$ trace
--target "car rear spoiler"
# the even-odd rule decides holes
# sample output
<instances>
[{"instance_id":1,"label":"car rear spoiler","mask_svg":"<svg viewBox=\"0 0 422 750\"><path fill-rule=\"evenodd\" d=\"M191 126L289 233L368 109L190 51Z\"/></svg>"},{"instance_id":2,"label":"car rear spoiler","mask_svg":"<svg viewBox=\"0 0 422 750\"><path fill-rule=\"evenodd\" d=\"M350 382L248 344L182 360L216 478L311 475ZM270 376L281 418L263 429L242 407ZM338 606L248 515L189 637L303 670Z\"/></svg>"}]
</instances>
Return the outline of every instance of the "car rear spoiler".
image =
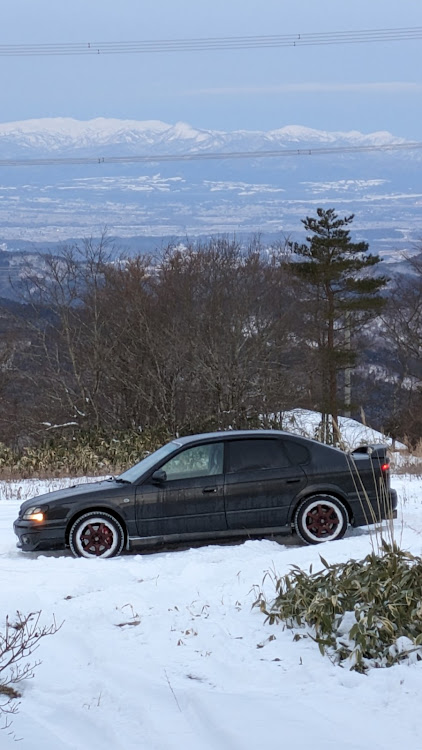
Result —
<instances>
[{"instance_id":1,"label":"car rear spoiler","mask_svg":"<svg viewBox=\"0 0 422 750\"><path fill-rule=\"evenodd\" d=\"M356 454L365 454L370 455L372 459L376 458L381 460L385 460L387 458L388 446L384 444L368 444L366 445L360 446L352 451L351 454L352 456Z\"/></svg>"}]
</instances>

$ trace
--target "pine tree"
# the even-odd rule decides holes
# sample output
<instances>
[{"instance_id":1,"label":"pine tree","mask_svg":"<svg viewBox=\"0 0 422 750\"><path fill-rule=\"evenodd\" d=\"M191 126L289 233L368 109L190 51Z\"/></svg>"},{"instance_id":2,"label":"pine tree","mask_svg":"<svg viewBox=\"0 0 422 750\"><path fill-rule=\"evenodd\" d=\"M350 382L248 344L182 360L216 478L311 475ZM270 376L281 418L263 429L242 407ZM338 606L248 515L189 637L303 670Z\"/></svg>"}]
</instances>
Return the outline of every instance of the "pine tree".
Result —
<instances>
[{"instance_id":1,"label":"pine tree","mask_svg":"<svg viewBox=\"0 0 422 750\"><path fill-rule=\"evenodd\" d=\"M381 260L379 256L368 253L368 242L352 242L348 228L354 218L354 214L340 219L333 209L317 208L317 218L306 217L302 222L308 234L305 244L289 243L295 258L291 266L292 274L302 282L305 300L304 322L304 335L317 354L320 379L320 407L323 414L331 415L333 427L333 438L336 443L338 413L341 403L338 396L339 375L343 371L356 365L357 352L353 345L353 334L364 324L379 314L385 302L381 292L387 282L387 277L373 274L373 269Z\"/></svg>"}]
</instances>

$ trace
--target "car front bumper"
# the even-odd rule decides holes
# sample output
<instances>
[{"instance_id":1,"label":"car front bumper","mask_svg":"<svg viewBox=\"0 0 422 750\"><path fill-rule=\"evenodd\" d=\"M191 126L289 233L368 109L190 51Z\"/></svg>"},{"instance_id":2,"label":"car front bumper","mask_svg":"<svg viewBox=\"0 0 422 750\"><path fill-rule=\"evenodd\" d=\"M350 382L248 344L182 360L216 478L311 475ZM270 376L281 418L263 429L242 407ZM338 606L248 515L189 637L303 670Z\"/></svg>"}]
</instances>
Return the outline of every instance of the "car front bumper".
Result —
<instances>
[{"instance_id":1,"label":"car front bumper","mask_svg":"<svg viewBox=\"0 0 422 750\"><path fill-rule=\"evenodd\" d=\"M62 549L66 546L65 541L65 527L54 525L36 523L18 518L13 524L14 532L18 538L17 547L23 551L30 551L54 549Z\"/></svg>"}]
</instances>

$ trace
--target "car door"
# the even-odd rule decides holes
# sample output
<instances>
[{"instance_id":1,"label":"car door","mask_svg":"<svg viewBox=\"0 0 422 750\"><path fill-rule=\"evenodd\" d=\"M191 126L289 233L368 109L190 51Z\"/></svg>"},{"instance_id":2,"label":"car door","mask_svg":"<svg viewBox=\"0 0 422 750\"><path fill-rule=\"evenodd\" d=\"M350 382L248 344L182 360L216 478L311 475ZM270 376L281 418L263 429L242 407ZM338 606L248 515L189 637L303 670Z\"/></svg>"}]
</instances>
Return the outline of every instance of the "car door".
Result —
<instances>
[{"instance_id":1,"label":"car door","mask_svg":"<svg viewBox=\"0 0 422 750\"><path fill-rule=\"evenodd\" d=\"M285 526L288 521L288 511L293 499L307 483L306 475L300 466L293 465L284 449L282 440L269 437L256 437L228 441L227 452L225 482L225 497L227 524L229 529L262 529Z\"/></svg>"},{"instance_id":2,"label":"car door","mask_svg":"<svg viewBox=\"0 0 422 750\"><path fill-rule=\"evenodd\" d=\"M198 535L227 529L224 501L224 478L223 474L224 448L223 442L211 442L185 448L160 466L163 480L155 479L151 476L138 486L136 496L136 512L138 535L143 536Z\"/></svg>"}]
</instances>

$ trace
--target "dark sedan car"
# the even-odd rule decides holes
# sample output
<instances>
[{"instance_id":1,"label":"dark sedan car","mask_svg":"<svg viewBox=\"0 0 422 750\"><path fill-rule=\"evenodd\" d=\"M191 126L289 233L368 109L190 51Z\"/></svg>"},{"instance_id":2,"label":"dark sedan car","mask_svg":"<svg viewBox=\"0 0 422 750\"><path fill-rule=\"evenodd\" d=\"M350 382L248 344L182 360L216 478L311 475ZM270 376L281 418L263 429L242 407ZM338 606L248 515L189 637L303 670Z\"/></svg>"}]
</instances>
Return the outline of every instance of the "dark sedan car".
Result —
<instances>
[{"instance_id":1,"label":"dark sedan car","mask_svg":"<svg viewBox=\"0 0 422 750\"><path fill-rule=\"evenodd\" d=\"M14 526L20 548L25 551L70 547L75 557L111 557L137 546L175 542L295 532L308 544L341 539L349 525L360 526L396 516L397 494L390 488L389 463L385 446L365 446L350 454L329 446L285 432L269 430L249 430L211 433L180 438L165 445L119 476L42 495L23 503Z\"/></svg>"}]
</instances>

